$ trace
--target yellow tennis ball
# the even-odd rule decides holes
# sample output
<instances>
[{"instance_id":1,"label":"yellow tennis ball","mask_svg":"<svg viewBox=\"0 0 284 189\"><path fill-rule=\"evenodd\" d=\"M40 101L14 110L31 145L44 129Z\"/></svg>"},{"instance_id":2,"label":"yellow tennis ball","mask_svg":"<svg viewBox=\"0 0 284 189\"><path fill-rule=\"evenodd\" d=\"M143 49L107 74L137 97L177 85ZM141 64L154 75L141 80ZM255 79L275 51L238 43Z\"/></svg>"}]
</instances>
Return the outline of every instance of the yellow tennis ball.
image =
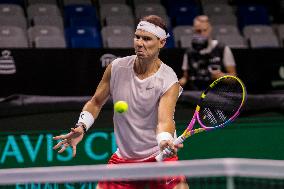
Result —
<instances>
[{"instance_id":1,"label":"yellow tennis ball","mask_svg":"<svg viewBox=\"0 0 284 189\"><path fill-rule=\"evenodd\" d=\"M114 108L115 112L120 113L122 113L127 112L128 108L128 106L127 102L123 101L118 101L114 104Z\"/></svg>"}]
</instances>

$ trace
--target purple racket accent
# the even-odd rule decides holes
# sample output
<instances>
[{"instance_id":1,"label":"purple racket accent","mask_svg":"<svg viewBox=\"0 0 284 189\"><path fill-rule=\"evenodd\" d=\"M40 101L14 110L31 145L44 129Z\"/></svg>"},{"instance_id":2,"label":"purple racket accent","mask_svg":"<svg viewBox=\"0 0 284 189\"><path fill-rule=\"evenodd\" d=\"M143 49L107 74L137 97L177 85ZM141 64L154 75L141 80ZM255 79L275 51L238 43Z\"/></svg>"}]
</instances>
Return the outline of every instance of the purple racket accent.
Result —
<instances>
[{"instance_id":1,"label":"purple racket accent","mask_svg":"<svg viewBox=\"0 0 284 189\"><path fill-rule=\"evenodd\" d=\"M194 114L190 122L187 127L187 130L192 130L192 128L193 128L199 113L197 112L199 111L195 110Z\"/></svg>"}]
</instances>

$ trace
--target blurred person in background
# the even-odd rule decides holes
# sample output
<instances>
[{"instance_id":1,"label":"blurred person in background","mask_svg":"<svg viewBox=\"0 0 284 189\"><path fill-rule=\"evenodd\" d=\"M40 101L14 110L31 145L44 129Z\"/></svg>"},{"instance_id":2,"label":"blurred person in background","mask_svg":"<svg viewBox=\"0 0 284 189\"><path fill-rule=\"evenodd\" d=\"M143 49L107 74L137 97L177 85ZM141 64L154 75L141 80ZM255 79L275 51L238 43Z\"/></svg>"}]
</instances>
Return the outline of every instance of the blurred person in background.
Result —
<instances>
[{"instance_id":1,"label":"blurred person in background","mask_svg":"<svg viewBox=\"0 0 284 189\"><path fill-rule=\"evenodd\" d=\"M163 161L178 161L177 149L184 146L181 144L174 146L173 141L176 137L175 128L175 123L173 119L176 103L182 90L175 72L168 66L159 59L159 55L160 49L164 47L168 36L166 25L163 19L154 15L143 17L139 23L135 32L134 43L135 55L115 59L106 69L93 97L85 104L75 127L67 134L54 137L55 140L61 140L58 144L54 146L54 150L60 148L59 153L62 153L69 145L73 150L73 156L76 156L76 146L83 138L87 130L91 127L98 115L102 107L110 96L114 103L121 100L126 101L129 107L128 111L122 114L115 112L113 118L116 141L118 148L109 160L108 164L114 164L146 162L155 162L155 156L167 147L171 149L168 157ZM152 189L189 189L184 176L175 176L177 177L164 178L148 181L150 182L121 181L99 182L96 189L134 189L145 188L145 185Z\"/></svg>"},{"instance_id":2,"label":"blurred person in background","mask_svg":"<svg viewBox=\"0 0 284 189\"><path fill-rule=\"evenodd\" d=\"M225 75L236 75L236 67L234 58L230 48L227 46L218 42L217 40L212 40L212 27L209 20L208 16L204 15L200 15L195 18L193 24L193 35L191 45L192 43L192 48L187 49L186 54L185 52L182 66L183 74L179 81L181 85L184 89L203 90L214 80Z\"/></svg>"}]
</instances>

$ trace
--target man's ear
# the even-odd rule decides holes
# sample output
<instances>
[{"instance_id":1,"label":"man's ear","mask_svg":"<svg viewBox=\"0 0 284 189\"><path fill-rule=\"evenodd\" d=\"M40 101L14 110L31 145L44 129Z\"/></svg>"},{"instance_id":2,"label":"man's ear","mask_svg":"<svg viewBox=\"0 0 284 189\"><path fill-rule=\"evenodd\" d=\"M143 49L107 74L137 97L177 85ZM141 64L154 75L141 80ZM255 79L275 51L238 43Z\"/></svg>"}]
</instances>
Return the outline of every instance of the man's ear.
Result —
<instances>
[{"instance_id":1,"label":"man's ear","mask_svg":"<svg viewBox=\"0 0 284 189\"><path fill-rule=\"evenodd\" d=\"M160 39L159 48L163 48L164 47L166 43L166 39L162 39L161 41Z\"/></svg>"}]
</instances>

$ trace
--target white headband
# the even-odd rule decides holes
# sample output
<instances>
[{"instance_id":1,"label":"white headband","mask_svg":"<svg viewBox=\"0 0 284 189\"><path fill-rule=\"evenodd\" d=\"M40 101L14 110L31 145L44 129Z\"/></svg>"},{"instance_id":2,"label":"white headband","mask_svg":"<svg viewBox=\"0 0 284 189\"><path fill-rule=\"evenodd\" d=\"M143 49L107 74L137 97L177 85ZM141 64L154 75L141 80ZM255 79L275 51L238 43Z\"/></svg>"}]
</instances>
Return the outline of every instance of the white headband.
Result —
<instances>
[{"instance_id":1,"label":"white headband","mask_svg":"<svg viewBox=\"0 0 284 189\"><path fill-rule=\"evenodd\" d=\"M164 39L170 36L171 35L167 34L165 30L160 27L153 24L149 22L145 21L140 21L138 25L137 24L137 29L143 30L153 34L159 38L162 39Z\"/></svg>"}]
</instances>

